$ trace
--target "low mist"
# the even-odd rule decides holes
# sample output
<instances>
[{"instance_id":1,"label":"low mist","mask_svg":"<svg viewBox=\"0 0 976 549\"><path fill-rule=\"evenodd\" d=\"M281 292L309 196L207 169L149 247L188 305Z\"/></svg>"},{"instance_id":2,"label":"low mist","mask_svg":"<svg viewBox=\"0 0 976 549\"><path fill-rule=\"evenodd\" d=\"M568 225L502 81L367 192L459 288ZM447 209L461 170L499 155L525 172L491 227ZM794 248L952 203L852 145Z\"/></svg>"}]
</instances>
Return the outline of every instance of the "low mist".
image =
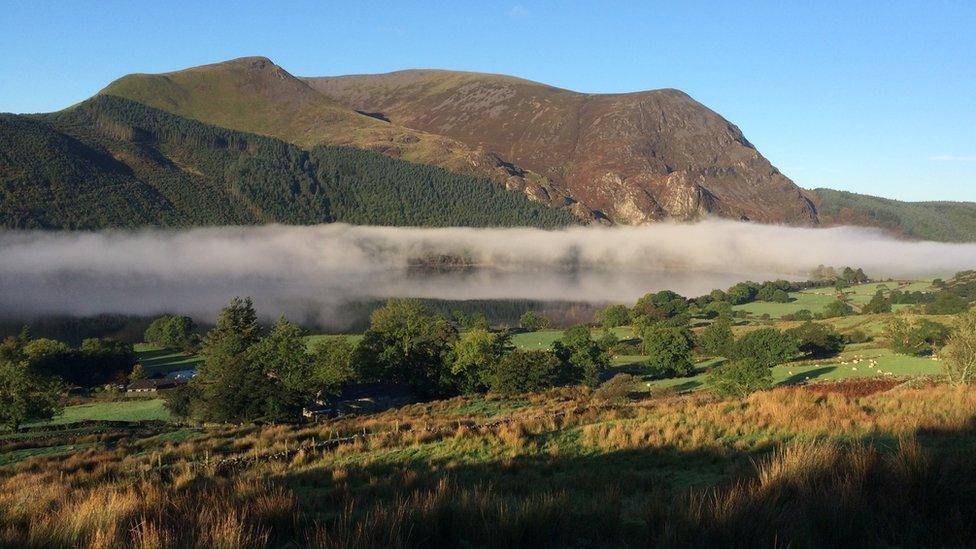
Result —
<instances>
[{"instance_id":1,"label":"low mist","mask_svg":"<svg viewBox=\"0 0 976 549\"><path fill-rule=\"evenodd\" d=\"M401 296L453 299L525 299L631 303L644 293L667 288L692 297L742 280L803 279L818 265L862 267L872 277L941 276L976 266L976 245L901 241L866 228L805 229L713 220L692 224L665 223L641 227L585 227L564 230L443 228L433 229L353 226L348 225L233 227L169 230L78 232L0 231L0 315L23 318L51 314L87 315L100 313L153 314L164 312L192 314L206 321L233 295L250 295L265 318L285 314L294 320L336 326L346 321L337 312L340 304L355 300Z\"/></svg>"}]
</instances>

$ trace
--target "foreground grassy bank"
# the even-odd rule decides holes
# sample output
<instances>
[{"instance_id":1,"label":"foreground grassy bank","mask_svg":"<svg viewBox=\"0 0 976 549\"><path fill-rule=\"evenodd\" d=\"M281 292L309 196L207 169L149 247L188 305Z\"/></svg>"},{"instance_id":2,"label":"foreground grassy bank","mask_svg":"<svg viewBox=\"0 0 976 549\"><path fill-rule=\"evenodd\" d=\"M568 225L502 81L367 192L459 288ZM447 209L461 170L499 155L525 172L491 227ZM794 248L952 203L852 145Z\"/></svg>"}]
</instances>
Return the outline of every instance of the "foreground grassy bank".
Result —
<instances>
[{"instance_id":1,"label":"foreground grassy bank","mask_svg":"<svg viewBox=\"0 0 976 549\"><path fill-rule=\"evenodd\" d=\"M774 389L742 399L721 399L704 392L679 395L657 392L620 400L600 401L587 389L564 389L512 398L456 398L323 425L214 428L188 435L182 430L125 437L108 446L86 447L66 457L37 457L0 467L0 540L4 545L159 546L279 546L313 544L346 547L385 546L591 546L659 544L830 545L857 538L867 545L962 544L975 538L976 512L968 495L976 488L970 472L976 463L976 392L934 384L918 387L875 379ZM69 433L47 444L62 446L86 439Z\"/></svg>"}]
</instances>

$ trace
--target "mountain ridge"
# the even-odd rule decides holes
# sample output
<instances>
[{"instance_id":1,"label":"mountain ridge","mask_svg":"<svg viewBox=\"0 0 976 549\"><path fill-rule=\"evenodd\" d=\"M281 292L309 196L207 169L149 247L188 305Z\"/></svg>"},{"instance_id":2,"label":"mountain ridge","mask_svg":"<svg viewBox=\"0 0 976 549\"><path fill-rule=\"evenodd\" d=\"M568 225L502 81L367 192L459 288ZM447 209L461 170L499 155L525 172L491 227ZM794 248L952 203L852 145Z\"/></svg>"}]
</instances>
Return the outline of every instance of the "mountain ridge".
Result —
<instances>
[{"instance_id":1,"label":"mountain ridge","mask_svg":"<svg viewBox=\"0 0 976 549\"><path fill-rule=\"evenodd\" d=\"M265 58L251 57L153 76L129 75L111 84L100 93L117 95L204 122L283 139L303 147L325 144L353 146L470 175L486 176L551 206L571 208L581 218L634 224L666 219L694 220L710 215L774 223L817 225L816 213L802 191L764 159L733 124L678 90L668 90L624 94L583 94L513 77L444 71L403 71L391 77L419 81L423 92L412 104L413 113L381 103L354 101L327 85L339 79L299 79ZM509 98L516 104L511 116L499 117Z\"/></svg>"},{"instance_id":2,"label":"mountain ridge","mask_svg":"<svg viewBox=\"0 0 976 549\"><path fill-rule=\"evenodd\" d=\"M350 146L417 163L437 166L453 172L479 177L488 177L503 184L510 190L522 190L530 199L555 207L567 207L583 219L595 219L597 215L572 199L544 178L506 163L489 152L468 146L450 138L387 123L344 106L340 106L265 57L246 57L160 74L136 74L124 76L107 85L99 94L118 96L206 123L241 131L277 138L307 148L322 145Z\"/></svg>"},{"instance_id":3,"label":"mountain ridge","mask_svg":"<svg viewBox=\"0 0 976 549\"><path fill-rule=\"evenodd\" d=\"M815 211L800 189L767 162L736 126L681 91L672 88L628 93L586 94L514 77L468 72L422 69L372 75L302 78L324 94L357 110L380 112L394 123L454 138L467 144L501 152L509 160L565 185L573 197L606 213L617 222L638 223L666 218L693 219L709 214L760 221L817 225ZM773 204L775 208L755 208L755 204Z\"/></svg>"},{"instance_id":4,"label":"mountain ridge","mask_svg":"<svg viewBox=\"0 0 976 549\"><path fill-rule=\"evenodd\" d=\"M54 114L3 115L5 146L31 150L32 156L14 158L0 150L0 191L21 201L7 202L7 226L30 225L36 212L45 211L43 196L55 186L84 189L85 200L94 200L93 180L114 190L108 196L132 224L194 223L192 211L179 213L178 221L159 218L157 188L141 186L148 180L158 183L160 174L177 178L188 193L199 187L192 165L182 165L142 139L140 127L116 127L104 116L94 121L108 126L61 133L59 128L31 127L28 121L50 124L102 97L114 97L176 116L179 121L192 121L288 143L308 152L320 146L350 147L458 174L471 185L484 178L548 207L568 212L587 222L638 224L667 219L691 221L709 216L801 226L862 225L880 227L900 237L961 241L976 240L976 205L968 203L908 203L826 189L802 190L761 155L735 124L675 88L603 94L581 93L508 75L434 69L410 69L381 74L298 78L265 57L252 56L159 74L135 73L115 80L89 100ZM261 222L231 208L224 223ZM201 172L204 180L236 185L244 184ZM92 219L90 226L111 225L111 221ZM141 219L139 211L157 213ZM52 181L55 172L66 179Z\"/></svg>"}]
</instances>

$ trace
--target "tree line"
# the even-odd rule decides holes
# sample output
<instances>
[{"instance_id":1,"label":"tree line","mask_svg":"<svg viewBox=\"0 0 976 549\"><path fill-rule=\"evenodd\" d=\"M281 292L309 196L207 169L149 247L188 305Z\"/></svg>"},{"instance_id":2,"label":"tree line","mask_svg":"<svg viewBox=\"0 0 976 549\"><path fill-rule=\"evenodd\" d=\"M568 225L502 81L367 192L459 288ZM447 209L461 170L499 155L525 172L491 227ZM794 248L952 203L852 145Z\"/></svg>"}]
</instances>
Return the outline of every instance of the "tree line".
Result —
<instances>
[{"instance_id":1,"label":"tree line","mask_svg":"<svg viewBox=\"0 0 976 549\"><path fill-rule=\"evenodd\" d=\"M204 336L201 345L202 364L188 385L167 394L167 406L177 416L206 421L234 422L283 420L295 417L302 408L323 395L335 395L348 383L382 381L407 385L421 398L435 398L491 391L506 394L540 390L566 384L598 384L609 363L609 353L591 338L590 329L582 325L570 329L549 349L524 352L513 347L509 331L492 332L486 325L465 326L410 299L393 299L372 313L369 328L355 345L346 337L328 337L307 348L304 329L282 318L265 334L250 299L235 298L220 312L215 327Z\"/></svg>"},{"instance_id":2,"label":"tree line","mask_svg":"<svg viewBox=\"0 0 976 549\"><path fill-rule=\"evenodd\" d=\"M15 429L26 422L48 419L63 410L63 393L70 386L92 387L104 384L125 382L136 364L137 358L132 345L111 339L86 339L76 348L58 340L31 337L27 329L17 335L5 338L0 344L0 425Z\"/></svg>"}]
</instances>

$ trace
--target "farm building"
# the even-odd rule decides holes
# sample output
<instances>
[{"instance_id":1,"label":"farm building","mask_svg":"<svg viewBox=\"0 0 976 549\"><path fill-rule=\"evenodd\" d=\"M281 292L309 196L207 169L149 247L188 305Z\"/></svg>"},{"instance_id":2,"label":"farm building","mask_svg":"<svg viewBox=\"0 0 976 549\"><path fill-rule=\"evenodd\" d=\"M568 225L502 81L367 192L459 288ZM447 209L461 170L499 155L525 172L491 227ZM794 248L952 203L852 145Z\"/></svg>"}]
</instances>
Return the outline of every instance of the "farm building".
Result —
<instances>
[{"instance_id":1,"label":"farm building","mask_svg":"<svg viewBox=\"0 0 976 549\"><path fill-rule=\"evenodd\" d=\"M127 393L138 393L155 392L162 390L174 388L185 384L186 380L172 379L141 379L131 382L126 388Z\"/></svg>"}]
</instances>

